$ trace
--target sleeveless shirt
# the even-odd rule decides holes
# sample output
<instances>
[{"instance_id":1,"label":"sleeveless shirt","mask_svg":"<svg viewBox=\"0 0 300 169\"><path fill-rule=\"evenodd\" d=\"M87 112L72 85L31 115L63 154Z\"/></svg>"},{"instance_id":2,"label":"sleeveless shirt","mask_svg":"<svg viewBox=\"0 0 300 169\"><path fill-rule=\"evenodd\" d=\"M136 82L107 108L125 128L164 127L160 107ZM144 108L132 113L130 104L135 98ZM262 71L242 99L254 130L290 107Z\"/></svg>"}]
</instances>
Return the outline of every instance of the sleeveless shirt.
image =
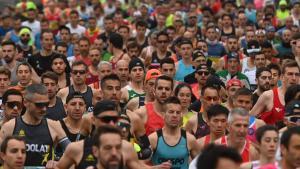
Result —
<instances>
[{"instance_id":1,"label":"sleeveless shirt","mask_svg":"<svg viewBox=\"0 0 300 169\"><path fill-rule=\"evenodd\" d=\"M183 82L184 81L184 77L190 74L191 72L192 74L195 70L192 65L185 65L183 62L183 60L179 60L181 61L178 61L178 67L174 78L175 80Z\"/></svg>"},{"instance_id":2,"label":"sleeveless shirt","mask_svg":"<svg viewBox=\"0 0 300 169\"><path fill-rule=\"evenodd\" d=\"M164 125L164 121L162 117L157 114L154 110L154 106L153 103L146 103L145 105L147 112L147 117L148 115L147 121L145 125L146 133L146 135L150 135L151 133L157 131L155 130L161 129Z\"/></svg>"},{"instance_id":3,"label":"sleeveless shirt","mask_svg":"<svg viewBox=\"0 0 300 169\"><path fill-rule=\"evenodd\" d=\"M129 98L128 101L129 101L134 98L137 97L141 97L145 96L145 93L141 94L136 92L130 85L126 85L125 89L126 88L127 89Z\"/></svg>"},{"instance_id":4,"label":"sleeveless shirt","mask_svg":"<svg viewBox=\"0 0 300 169\"><path fill-rule=\"evenodd\" d=\"M207 124L204 120L201 113L197 113L197 119L198 119L196 132L194 133L193 131L192 133L197 139L207 135L211 132L210 131L209 126Z\"/></svg>"},{"instance_id":5,"label":"sleeveless shirt","mask_svg":"<svg viewBox=\"0 0 300 169\"><path fill-rule=\"evenodd\" d=\"M245 143L243 149L240 153L241 156L243 160L243 162L249 162L250 160L250 143L246 138ZM221 139L221 144L227 146L228 146L227 140L227 136L222 136Z\"/></svg>"},{"instance_id":6,"label":"sleeveless shirt","mask_svg":"<svg viewBox=\"0 0 300 169\"><path fill-rule=\"evenodd\" d=\"M60 120L66 117L66 114L63 103L61 99L62 98L56 97L56 102L54 106L52 107L48 107L46 111L47 111L47 115L46 113L45 118L51 119L54 120Z\"/></svg>"},{"instance_id":7,"label":"sleeveless shirt","mask_svg":"<svg viewBox=\"0 0 300 169\"><path fill-rule=\"evenodd\" d=\"M84 139L83 152L83 154L81 160L75 168L76 169L84 169L90 166L96 167L96 165L97 161L95 156L93 155L92 151L93 141L92 137L88 137Z\"/></svg>"},{"instance_id":8,"label":"sleeveless shirt","mask_svg":"<svg viewBox=\"0 0 300 169\"><path fill-rule=\"evenodd\" d=\"M92 90L90 86L87 86L87 89L85 93L81 93L86 103L87 111L88 112L93 112L93 103L92 105L93 94ZM69 88L69 94L67 95L70 95L74 93L75 91L73 86L72 84Z\"/></svg>"}]
</instances>

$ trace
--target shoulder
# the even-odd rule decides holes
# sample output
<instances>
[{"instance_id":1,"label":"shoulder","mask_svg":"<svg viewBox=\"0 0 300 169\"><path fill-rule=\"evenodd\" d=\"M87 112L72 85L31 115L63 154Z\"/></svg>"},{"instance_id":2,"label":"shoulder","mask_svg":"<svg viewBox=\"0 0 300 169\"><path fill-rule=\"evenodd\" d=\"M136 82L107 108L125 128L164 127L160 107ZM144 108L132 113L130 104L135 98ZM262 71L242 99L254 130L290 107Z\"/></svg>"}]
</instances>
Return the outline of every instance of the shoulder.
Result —
<instances>
[{"instance_id":1,"label":"shoulder","mask_svg":"<svg viewBox=\"0 0 300 169\"><path fill-rule=\"evenodd\" d=\"M228 71L226 70L221 70L223 71L218 71L217 74L218 76L222 76L223 77L228 75Z\"/></svg>"}]
</instances>

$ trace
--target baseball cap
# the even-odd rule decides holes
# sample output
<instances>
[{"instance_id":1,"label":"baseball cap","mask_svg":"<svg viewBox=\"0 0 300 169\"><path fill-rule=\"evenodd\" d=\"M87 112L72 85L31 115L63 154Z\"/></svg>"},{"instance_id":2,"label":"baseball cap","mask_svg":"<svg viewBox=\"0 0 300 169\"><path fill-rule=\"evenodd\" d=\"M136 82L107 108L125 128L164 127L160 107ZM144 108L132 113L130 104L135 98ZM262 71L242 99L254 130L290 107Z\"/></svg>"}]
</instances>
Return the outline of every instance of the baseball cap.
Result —
<instances>
[{"instance_id":1,"label":"baseball cap","mask_svg":"<svg viewBox=\"0 0 300 169\"><path fill-rule=\"evenodd\" d=\"M192 59L193 61L199 57L206 57L203 52L199 51L201 50L198 50L194 51L192 55Z\"/></svg>"},{"instance_id":2,"label":"baseball cap","mask_svg":"<svg viewBox=\"0 0 300 169\"><path fill-rule=\"evenodd\" d=\"M133 68L138 66L143 68L144 70L144 65L142 61L138 58L134 58L130 60L132 61L129 62L129 71L130 73Z\"/></svg>"},{"instance_id":3,"label":"baseball cap","mask_svg":"<svg viewBox=\"0 0 300 169\"><path fill-rule=\"evenodd\" d=\"M227 54L227 61L230 59L235 59L239 60L239 56L238 53L235 52L231 52Z\"/></svg>"},{"instance_id":4,"label":"baseball cap","mask_svg":"<svg viewBox=\"0 0 300 169\"><path fill-rule=\"evenodd\" d=\"M147 71L145 78L145 82L153 78L156 78L160 76L161 74L162 73L158 70L156 69L151 69Z\"/></svg>"},{"instance_id":5,"label":"baseball cap","mask_svg":"<svg viewBox=\"0 0 300 169\"><path fill-rule=\"evenodd\" d=\"M243 86L242 82L238 79L231 79L227 82L226 87L226 89L231 88L229 87L236 86L243 87Z\"/></svg>"},{"instance_id":6,"label":"baseball cap","mask_svg":"<svg viewBox=\"0 0 300 169\"><path fill-rule=\"evenodd\" d=\"M267 31L265 32L275 32L276 31L274 26L270 25L268 26L267 26L265 30Z\"/></svg>"},{"instance_id":7,"label":"baseball cap","mask_svg":"<svg viewBox=\"0 0 300 169\"><path fill-rule=\"evenodd\" d=\"M248 55L251 54L258 52L260 52L260 47L258 41L254 40L252 40L248 42L247 46L247 50L246 51Z\"/></svg>"},{"instance_id":8,"label":"baseball cap","mask_svg":"<svg viewBox=\"0 0 300 169\"><path fill-rule=\"evenodd\" d=\"M285 116L300 115L300 112L296 112L293 110L298 109L300 110L300 100L294 100L292 101L287 105L285 107Z\"/></svg>"},{"instance_id":9,"label":"baseball cap","mask_svg":"<svg viewBox=\"0 0 300 169\"><path fill-rule=\"evenodd\" d=\"M66 103L69 103L69 101L75 98L79 98L82 99L86 104L86 102L82 94L78 92L74 92L74 93L68 95L66 99Z\"/></svg>"},{"instance_id":10,"label":"baseball cap","mask_svg":"<svg viewBox=\"0 0 300 169\"><path fill-rule=\"evenodd\" d=\"M219 77L215 75L212 75L208 77L206 83L207 86L213 86L217 88L219 90L222 88L220 87L224 87L225 89L225 85L224 83Z\"/></svg>"},{"instance_id":11,"label":"baseball cap","mask_svg":"<svg viewBox=\"0 0 300 169\"><path fill-rule=\"evenodd\" d=\"M101 101L96 103L96 104L93 111L93 115L96 116L97 116L103 112L108 111L117 111L117 107L115 103L113 101L109 100L103 100Z\"/></svg>"}]
</instances>

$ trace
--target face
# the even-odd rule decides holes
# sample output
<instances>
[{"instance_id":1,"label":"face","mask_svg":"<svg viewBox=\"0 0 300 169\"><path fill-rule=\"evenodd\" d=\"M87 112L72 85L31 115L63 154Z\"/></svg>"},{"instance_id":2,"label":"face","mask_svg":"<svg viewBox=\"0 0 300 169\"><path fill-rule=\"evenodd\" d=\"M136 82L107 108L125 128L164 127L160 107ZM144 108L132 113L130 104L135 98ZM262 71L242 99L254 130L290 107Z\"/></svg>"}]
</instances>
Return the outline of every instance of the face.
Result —
<instances>
[{"instance_id":1,"label":"face","mask_svg":"<svg viewBox=\"0 0 300 169\"><path fill-rule=\"evenodd\" d=\"M71 14L70 17L70 23L75 25L78 24L79 18L80 17L76 14Z\"/></svg>"},{"instance_id":2,"label":"face","mask_svg":"<svg viewBox=\"0 0 300 169\"><path fill-rule=\"evenodd\" d=\"M99 147L93 147L93 151L98 160L98 164L99 164L105 168L119 168L122 163L122 139L120 135L111 133L106 133L108 134L102 134L99 139L99 140L101 144Z\"/></svg>"},{"instance_id":3,"label":"face","mask_svg":"<svg viewBox=\"0 0 300 169\"><path fill-rule=\"evenodd\" d=\"M283 41L286 42L290 42L290 41L292 37L291 31L287 30L283 32L282 37Z\"/></svg>"},{"instance_id":4,"label":"face","mask_svg":"<svg viewBox=\"0 0 300 169\"><path fill-rule=\"evenodd\" d=\"M128 62L127 62L123 60L121 61L119 61L116 66L116 73L119 77L121 81L126 81L128 80L129 72L128 66Z\"/></svg>"},{"instance_id":5,"label":"face","mask_svg":"<svg viewBox=\"0 0 300 169\"><path fill-rule=\"evenodd\" d=\"M154 95L155 93L155 97L159 103L163 104L167 98L171 96L172 90L172 83L170 81L164 80L160 79L162 80L158 80L157 85L155 88Z\"/></svg>"},{"instance_id":6,"label":"face","mask_svg":"<svg viewBox=\"0 0 300 169\"><path fill-rule=\"evenodd\" d=\"M240 164L239 163L235 163L235 162L227 158L220 158L218 161L216 168L217 169L238 169L240 168Z\"/></svg>"},{"instance_id":7,"label":"face","mask_svg":"<svg viewBox=\"0 0 300 169\"><path fill-rule=\"evenodd\" d=\"M58 46L56 50L57 53L62 54L65 56L67 56L67 48L62 46Z\"/></svg>"},{"instance_id":8,"label":"face","mask_svg":"<svg viewBox=\"0 0 300 169\"><path fill-rule=\"evenodd\" d=\"M79 48L81 55L86 56L88 55L89 51L89 46L90 48L89 42L85 40L81 40L80 42L79 40Z\"/></svg>"},{"instance_id":9,"label":"face","mask_svg":"<svg viewBox=\"0 0 300 169\"><path fill-rule=\"evenodd\" d=\"M132 67L130 74L131 80L135 82L143 82L144 76L144 69L142 67L138 66L137 66L133 68Z\"/></svg>"},{"instance_id":10,"label":"face","mask_svg":"<svg viewBox=\"0 0 300 169\"><path fill-rule=\"evenodd\" d=\"M212 29L208 29L206 33L206 36L209 40L214 41L216 38L216 34L215 30L211 28Z\"/></svg>"},{"instance_id":11,"label":"face","mask_svg":"<svg viewBox=\"0 0 300 169\"><path fill-rule=\"evenodd\" d=\"M227 89L227 91L228 97L233 98L233 97L235 94L237 90L241 88L241 86L234 85L232 86Z\"/></svg>"},{"instance_id":12,"label":"face","mask_svg":"<svg viewBox=\"0 0 300 169\"><path fill-rule=\"evenodd\" d=\"M228 59L228 72L231 74L236 74L234 73L238 72L239 61L236 59Z\"/></svg>"},{"instance_id":13,"label":"face","mask_svg":"<svg viewBox=\"0 0 300 169\"><path fill-rule=\"evenodd\" d=\"M52 33L48 32L47 33L43 33L42 36L42 42L41 40L43 48L44 49L49 51L53 49L52 48L54 44L54 35Z\"/></svg>"},{"instance_id":14,"label":"face","mask_svg":"<svg viewBox=\"0 0 300 169\"><path fill-rule=\"evenodd\" d=\"M203 105L203 109L206 111L211 105L218 104L220 103L220 95L219 97L218 91L212 88L207 88L204 93L202 97L201 95L201 100Z\"/></svg>"},{"instance_id":15,"label":"face","mask_svg":"<svg viewBox=\"0 0 300 169\"><path fill-rule=\"evenodd\" d=\"M104 45L105 45L102 39L95 39L94 44L95 47L101 52L102 52Z\"/></svg>"},{"instance_id":16,"label":"face","mask_svg":"<svg viewBox=\"0 0 300 169\"><path fill-rule=\"evenodd\" d=\"M145 87L145 92L151 97L149 98L154 98L154 91L155 79L153 78L151 79L149 79L145 84L144 89Z\"/></svg>"},{"instance_id":17,"label":"face","mask_svg":"<svg viewBox=\"0 0 300 169\"><path fill-rule=\"evenodd\" d=\"M180 53L182 57L187 59L191 58L193 50L193 48L191 44L182 44L180 47Z\"/></svg>"},{"instance_id":18,"label":"face","mask_svg":"<svg viewBox=\"0 0 300 169\"><path fill-rule=\"evenodd\" d=\"M6 119L12 119L21 115L21 112L23 108L23 101L22 96L18 95L10 95L7 97L7 101L3 108L4 110L4 112Z\"/></svg>"},{"instance_id":19,"label":"face","mask_svg":"<svg viewBox=\"0 0 300 169\"><path fill-rule=\"evenodd\" d=\"M8 167L8 168L21 169L23 168L25 164L26 154L26 147L24 142L18 140L12 139L8 141L7 148L5 153L1 153L1 158L3 159L4 163L4 165Z\"/></svg>"},{"instance_id":20,"label":"face","mask_svg":"<svg viewBox=\"0 0 300 169\"><path fill-rule=\"evenodd\" d=\"M230 52L237 52L238 48L238 44L237 39L231 38L229 38L227 42L227 47Z\"/></svg>"},{"instance_id":21,"label":"face","mask_svg":"<svg viewBox=\"0 0 300 169\"><path fill-rule=\"evenodd\" d=\"M281 151L283 158L285 158L288 166L291 166L291 168L296 168L300 167L300 135L294 134L293 134L290 139L289 144L287 148L282 145L281 146Z\"/></svg>"},{"instance_id":22,"label":"face","mask_svg":"<svg viewBox=\"0 0 300 169\"><path fill-rule=\"evenodd\" d=\"M109 32L114 29L114 24L113 20L104 20L104 25L105 31Z\"/></svg>"},{"instance_id":23,"label":"face","mask_svg":"<svg viewBox=\"0 0 300 169\"><path fill-rule=\"evenodd\" d=\"M44 81L42 82L47 89L48 93L48 97L49 99L53 99L56 95L58 89L58 85L57 82L56 82L53 80L49 78L45 78L41 81Z\"/></svg>"},{"instance_id":24,"label":"face","mask_svg":"<svg viewBox=\"0 0 300 169\"><path fill-rule=\"evenodd\" d=\"M224 134L227 126L227 116L223 114L219 114L221 115L214 116L210 119L208 120L208 124L210 128L210 131L215 134L220 136Z\"/></svg>"},{"instance_id":25,"label":"face","mask_svg":"<svg viewBox=\"0 0 300 169\"><path fill-rule=\"evenodd\" d=\"M130 35L128 29L126 28L120 28L118 31L118 33L122 36L124 40L127 40L128 39Z\"/></svg>"},{"instance_id":26,"label":"face","mask_svg":"<svg viewBox=\"0 0 300 169\"><path fill-rule=\"evenodd\" d=\"M140 56L139 55L139 51L138 47L133 47L135 48L129 48L128 50L128 54L131 58L136 57Z\"/></svg>"},{"instance_id":27,"label":"face","mask_svg":"<svg viewBox=\"0 0 300 169\"><path fill-rule=\"evenodd\" d=\"M169 44L169 40L167 36L163 35L160 35L157 39L157 49L162 51L166 51Z\"/></svg>"},{"instance_id":28,"label":"face","mask_svg":"<svg viewBox=\"0 0 300 169\"><path fill-rule=\"evenodd\" d=\"M172 78L175 76L176 70L175 71L175 66L174 64L170 64L166 63L162 65L161 69L161 73L164 75L166 75Z\"/></svg>"},{"instance_id":29,"label":"face","mask_svg":"<svg viewBox=\"0 0 300 169\"><path fill-rule=\"evenodd\" d=\"M98 128L105 125L109 125L116 126L119 119L119 115L117 111L105 111L101 113L95 117L94 115L92 118L93 124L94 124L96 128Z\"/></svg>"},{"instance_id":30,"label":"face","mask_svg":"<svg viewBox=\"0 0 300 169\"><path fill-rule=\"evenodd\" d=\"M255 33L253 31L250 31L246 32L246 41L248 42L252 40L255 40Z\"/></svg>"},{"instance_id":31,"label":"face","mask_svg":"<svg viewBox=\"0 0 300 169\"><path fill-rule=\"evenodd\" d=\"M206 65L207 63L206 58L203 56L199 56L201 57L197 57L197 58L193 60L193 65L194 67L198 67L200 65Z\"/></svg>"},{"instance_id":32,"label":"face","mask_svg":"<svg viewBox=\"0 0 300 169\"><path fill-rule=\"evenodd\" d=\"M271 82L271 86L276 86L278 82L280 77L279 76L279 72L275 69L271 69L272 78L270 84Z\"/></svg>"},{"instance_id":33,"label":"face","mask_svg":"<svg viewBox=\"0 0 300 169\"><path fill-rule=\"evenodd\" d=\"M31 72L29 67L25 65L20 65L17 71L17 77L20 83L21 84L25 86L29 84L31 80Z\"/></svg>"},{"instance_id":34,"label":"face","mask_svg":"<svg viewBox=\"0 0 300 169\"><path fill-rule=\"evenodd\" d=\"M83 114L86 110L86 105L83 99L81 98L74 98L70 100L66 105L67 115L73 119L76 120L78 120L82 118Z\"/></svg>"},{"instance_id":35,"label":"face","mask_svg":"<svg viewBox=\"0 0 300 169\"><path fill-rule=\"evenodd\" d=\"M107 80L104 85L102 89L103 95L103 99L111 100L117 103L119 103L121 96L121 85L119 81L115 80Z\"/></svg>"},{"instance_id":36,"label":"face","mask_svg":"<svg viewBox=\"0 0 300 169\"><path fill-rule=\"evenodd\" d=\"M179 91L177 96L180 101L182 107L187 108L190 106L191 102L192 93L190 89L187 87L182 87Z\"/></svg>"},{"instance_id":37,"label":"face","mask_svg":"<svg viewBox=\"0 0 300 169\"><path fill-rule=\"evenodd\" d=\"M285 72L282 76L283 81L282 79L283 84L284 84L288 87L294 84L298 84L299 82L299 75L300 77L299 68L297 67L287 67L285 68Z\"/></svg>"},{"instance_id":38,"label":"face","mask_svg":"<svg viewBox=\"0 0 300 169\"><path fill-rule=\"evenodd\" d=\"M198 49L205 53L206 52L208 51L208 47L206 43L204 42L198 42L196 46L197 48Z\"/></svg>"},{"instance_id":39,"label":"face","mask_svg":"<svg viewBox=\"0 0 300 169\"><path fill-rule=\"evenodd\" d=\"M277 132L275 131L266 131L263 136L261 140L260 146L259 144L260 153L266 157L270 158L270 159L275 157L276 152L278 145L278 141L279 137Z\"/></svg>"},{"instance_id":40,"label":"face","mask_svg":"<svg viewBox=\"0 0 300 169\"><path fill-rule=\"evenodd\" d=\"M70 33L66 30L64 29L60 31L60 37L63 42L69 42L70 38L71 38L70 35Z\"/></svg>"},{"instance_id":41,"label":"face","mask_svg":"<svg viewBox=\"0 0 300 169\"><path fill-rule=\"evenodd\" d=\"M225 16L225 18L224 16L222 22L224 26L230 26L232 23L231 18L229 16Z\"/></svg>"},{"instance_id":42,"label":"face","mask_svg":"<svg viewBox=\"0 0 300 169\"><path fill-rule=\"evenodd\" d=\"M88 24L91 29L95 29L97 25L97 21L94 19L89 19L88 22Z\"/></svg>"},{"instance_id":43,"label":"face","mask_svg":"<svg viewBox=\"0 0 300 169\"><path fill-rule=\"evenodd\" d=\"M164 116L165 124L166 125L172 128L176 128L180 126L182 121L182 109L181 105L177 104L167 104L166 107L166 111Z\"/></svg>"},{"instance_id":44,"label":"face","mask_svg":"<svg viewBox=\"0 0 300 169\"><path fill-rule=\"evenodd\" d=\"M103 64L103 66L102 64L100 68L99 66L100 77L99 75L100 79L101 79L106 76L111 74L112 72L112 67L111 66L107 64Z\"/></svg>"},{"instance_id":45,"label":"face","mask_svg":"<svg viewBox=\"0 0 300 169\"><path fill-rule=\"evenodd\" d=\"M245 109L249 111L251 110L252 106L252 100L251 96L245 95L239 95L239 97L238 95L236 99L235 97L233 103L234 107L240 107Z\"/></svg>"},{"instance_id":46,"label":"face","mask_svg":"<svg viewBox=\"0 0 300 169\"><path fill-rule=\"evenodd\" d=\"M255 64L257 68L265 67L266 65L266 59L264 54L260 54L255 56L254 64Z\"/></svg>"},{"instance_id":47,"label":"face","mask_svg":"<svg viewBox=\"0 0 300 169\"><path fill-rule=\"evenodd\" d=\"M141 36L145 35L146 29L146 27L140 26L139 26L136 28L137 36Z\"/></svg>"},{"instance_id":48,"label":"face","mask_svg":"<svg viewBox=\"0 0 300 169\"><path fill-rule=\"evenodd\" d=\"M46 114L46 110L49 104L49 100L48 95L44 95L36 94L36 93L32 95L35 97L31 98L25 98L24 103L26 110L34 120L39 121L43 119Z\"/></svg>"},{"instance_id":49,"label":"face","mask_svg":"<svg viewBox=\"0 0 300 169\"><path fill-rule=\"evenodd\" d=\"M195 13L190 13L188 16L188 23L192 25L196 25L197 23L197 14Z\"/></svg>"},{"instance_id":50,"label":"face","mask_svg":"<svg viewBox=\"0 0 300 169\"><path fill-rule=\"evenodd\" d=\"M100 53L99 50L95 49L93 49L89 51L89 57L92 62L92 65L96 67L97 67L101 59Z\"/></svg>"},{"instance_id":51,"label":"face","mask_svg":"<svg viewBox=\"0 0 300 169\"><path fill-rule=\"evenodd\" d=\"M53 72L54 72L59 75L61 75L65 72L66 66L66 65L62 58L57 58L53 60L51 68L52 68Z\"/></svg>"},{"instance_id":52,"label":"face","mask_svg":"<svg viewBox=\"0 0 300 169\"><path fill-rule=\"evenodd\" d=\"M201 86L205 85L207 79L210 74L208 70L206 69L199 69L201 70L197 70L196 74L195 72L195 77L197 80L199 85L203 85Z\"/></svg>"},{"instance_id":53,"label":"face","mask_svg":"<svg viewBox=\"0 0 300 169\"><path fill-rule=\"evenodd\" d=\"M86 80L87 74L86 67L83 65L76 65L78 66L73 66L72 71L72 75L71 75L74 85L84 85Z\"/></svg>"},{"instance_id":54,"label":"face","mask_svg":"<svg viewBox=\"0 0 300 169\"><path fill-rule=\"evenodd\" d=\"M245 141L247 134L249 123L249 116L244 116L244 117L239 115L235 115L233 116L233 120L230 124L229 122L229 132L232 137L238 143L243 143Z\"/></svg>"},{"instance_id":55,"label":"face","mask_svg":"<svg viewBox=\"0 0 300 169\"><path fill-rule=\"evenodd\" d=\"M258 76L257 83L258 87L260 90L265 91L270 90L271 86L271 83L272 77L271 73L267 71L263 71L259 77Z\"/></svg>"},{"instance_id":56,"label":"face","mask_svg":"<svg viewBox=\"0 0 300 169\"><path fill-rule=\"evenodd\" d=\"M129 123L130 122L124 119L119 119L117 124L118 128L122 131L122 139L123 139L127 140L128 138L129 137L131 124Z\"/></svg>"},{"instance_id":57,"label":"face","mask_svg":"<svg viewBox=\"0 0 300 169\"><path fill-rule=\"evenodd\" d=\"M4 74L0 74L0 93L4 93L8 88L10 84L10 77L9 79L8 75Z\"/></svg>"},{"instance_id":58,"label":"face","mask_svg":"<svg viewBox=\"0 0 300 169\"><path fill-rule=\"evenodd\" d=\"M6 63L10 63L14 60L15 52L15 47L12 45L6 45L2 47L2 54L4 59Z\"/></svg>"}]
</instances>

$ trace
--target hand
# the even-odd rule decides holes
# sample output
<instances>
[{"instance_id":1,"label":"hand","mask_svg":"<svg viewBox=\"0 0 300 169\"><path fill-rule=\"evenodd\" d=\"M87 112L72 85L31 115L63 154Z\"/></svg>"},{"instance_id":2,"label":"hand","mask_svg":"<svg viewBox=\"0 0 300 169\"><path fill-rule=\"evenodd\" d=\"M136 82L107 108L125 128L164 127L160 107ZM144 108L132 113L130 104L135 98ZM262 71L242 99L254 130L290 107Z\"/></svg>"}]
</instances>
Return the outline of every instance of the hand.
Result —
<instances>
[{"instance_id":1,"label":"hand","mask_svg":"<svg viewBox=\"0 0 300 169\"><path fill-rule=\"evenodd\" d=\"M58 162L57 161L49 160L46 165L46 169L54 169L56 166Z\"/></svg>"},{"instance_id":2,"label":"hand","mask_svg":"<svg viewBox=\"0 0 300 169\"><path fill-rule=\"evenodd\" d=\"M172 165L171 161L168 161L164 162L159 165L154 166L151 168L156 169L169 169L173 166Z\"/></svg>"}]
</instances>

